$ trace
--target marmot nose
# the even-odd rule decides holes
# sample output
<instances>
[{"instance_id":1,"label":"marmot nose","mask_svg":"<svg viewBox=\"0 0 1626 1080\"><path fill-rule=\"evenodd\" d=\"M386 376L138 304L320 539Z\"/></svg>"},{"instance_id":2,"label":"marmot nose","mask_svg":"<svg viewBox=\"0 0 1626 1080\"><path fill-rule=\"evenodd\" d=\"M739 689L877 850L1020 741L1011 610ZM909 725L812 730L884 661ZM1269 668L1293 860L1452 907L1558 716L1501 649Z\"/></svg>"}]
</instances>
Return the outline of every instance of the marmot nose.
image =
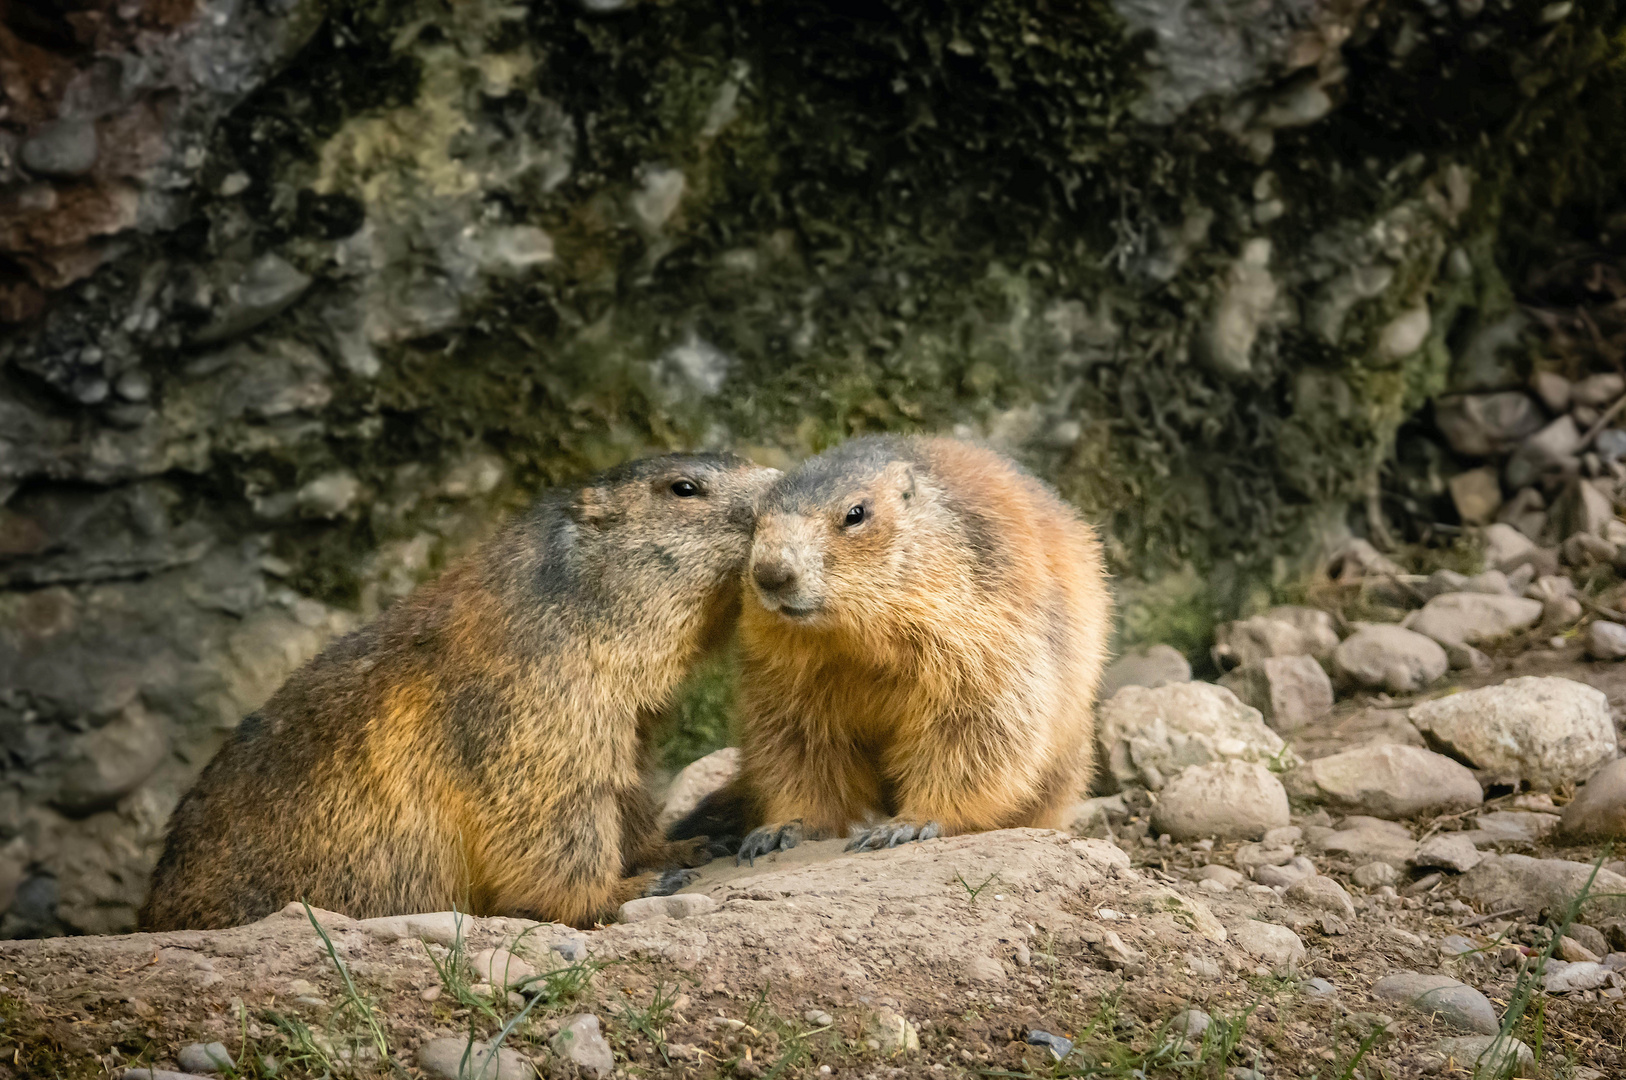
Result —
<instances>
[{"instance_id":1,"label":"marmot nose","mask_svg":"<svg viewBox=\"0 0 1626 1080\"><path fill-rule=\"evenodd\" d=\"M788 564L779 560L763 560L756 563L753 569L754 579L759 589L766 593L774 593L794 584L797 575Z\"/></svg>"}]
</instances>

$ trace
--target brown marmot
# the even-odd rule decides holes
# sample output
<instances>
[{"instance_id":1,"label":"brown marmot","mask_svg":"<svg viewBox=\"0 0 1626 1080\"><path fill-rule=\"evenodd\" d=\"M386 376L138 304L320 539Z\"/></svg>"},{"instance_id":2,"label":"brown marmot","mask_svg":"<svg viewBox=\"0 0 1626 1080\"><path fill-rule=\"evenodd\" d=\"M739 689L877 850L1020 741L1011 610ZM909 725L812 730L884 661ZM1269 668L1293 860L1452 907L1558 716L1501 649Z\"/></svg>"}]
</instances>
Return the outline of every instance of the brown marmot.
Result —
<instances>
[{"instance_id":1,"label":"brown marmot","mask_svg":"<svg viewBox=\"0 0 1626 1080\"><path fill-rule=\"evenodd\" d=\"M1111 602L1096 534L1054 492L1005 457L984 448L944 438L869 437L848 442L778 479L760 503L741 618L740 776L671 828L671 838L746 836L738 857L751 858L814 836L845 835L854 824L868 822L848 846L863 849L958 833L1019 826L1054 827L1088 785L1093 759L1093 701L1107 652Z\"/></svg>"},{"instance_id":2,"label":"brown marmot","mask_svg":"<svg viewBox=\"0 0 1626 1080\"><path fill-rule=\"evenodd\" d=\"M693 858L661 837L643 775L653 719L697 658L732 633L753 524L753 502L779 473L726 455L679 455L634 462L603 473L576 490L552 490L469 557L306 664L240 726L176 808L140 921L142 929L215 928L257 920L296 900L359 917L452 909L586 925L609 917L625 900L682 885L686 872L639 873Z\"/></svg>"}]
</instances>

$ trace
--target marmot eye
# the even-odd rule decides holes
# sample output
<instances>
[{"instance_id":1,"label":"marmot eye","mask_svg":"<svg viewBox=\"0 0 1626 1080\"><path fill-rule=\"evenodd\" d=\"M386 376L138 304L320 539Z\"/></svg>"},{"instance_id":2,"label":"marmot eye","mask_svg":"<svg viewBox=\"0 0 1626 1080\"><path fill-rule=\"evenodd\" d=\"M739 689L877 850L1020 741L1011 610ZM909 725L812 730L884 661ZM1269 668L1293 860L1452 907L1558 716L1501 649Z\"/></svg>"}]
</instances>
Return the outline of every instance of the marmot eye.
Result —
<instances>
[{"instance_id":1,"label":"marmot eye","mask_svg":"<svg viewBox=\"0 0 1626 1080\"><path fill-rule=\"evenodd\" d=\"M677 480L669 487L673 494L681 498L693 497L700 494L700 489L694 482L687 480Z\"/></svg>"},{"instance_id":2,"label":"marmot eye","mask_svg":"<svg viewBox=\"0 0 1626 1080\"><path fill-rule=\"evenodd\" d=\"M844 523L844 527L850 527L855 526L863 522L867 516L863 506L860 504L850 507L845 516Z\"/></svg>"}]
</instances>

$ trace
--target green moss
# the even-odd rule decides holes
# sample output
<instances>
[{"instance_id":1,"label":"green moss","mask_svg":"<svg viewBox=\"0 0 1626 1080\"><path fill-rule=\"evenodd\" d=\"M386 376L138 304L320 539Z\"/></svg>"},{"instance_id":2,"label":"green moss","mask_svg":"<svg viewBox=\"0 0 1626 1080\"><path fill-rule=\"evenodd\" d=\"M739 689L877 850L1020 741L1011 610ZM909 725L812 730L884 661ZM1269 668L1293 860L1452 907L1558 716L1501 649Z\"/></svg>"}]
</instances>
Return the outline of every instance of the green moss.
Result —
<instances>
[{"instance_id":1,"label":"green moss","mask_svg":"<svg viewBox=\"0 0 1626 1080\"><path fill-rule=\"evenodd\" d=\"M736 689L739 663L737 653L731 650L711 659L694 671L679 690L673 703L663 716L655 737L661 767L675 771L712 752L733 744Z\"/></svg>"}]
</instances>

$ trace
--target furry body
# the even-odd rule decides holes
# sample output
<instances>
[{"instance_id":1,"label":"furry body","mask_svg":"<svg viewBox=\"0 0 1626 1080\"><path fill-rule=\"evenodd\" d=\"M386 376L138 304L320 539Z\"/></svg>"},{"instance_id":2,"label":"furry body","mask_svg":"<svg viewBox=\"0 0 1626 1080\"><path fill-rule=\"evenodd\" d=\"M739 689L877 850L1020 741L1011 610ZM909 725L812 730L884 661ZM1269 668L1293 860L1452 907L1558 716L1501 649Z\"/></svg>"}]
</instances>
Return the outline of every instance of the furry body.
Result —
<instances>
[{"instance_id":1,"label":"furry body","mask_svg":"<svg viewBox=\"0 0 1626 1080\"><path fill-rule=\"evenodd\" d=\"M474 554L309 662L239 727L177 807L140 921L142 929L211 928L251 922L299 899L356 917L452 909L589 925L650 888L655 876L638 871L672 863L642 778L652 720L700 654L726 637L738 608L738 577L748 552L753 500L776 474L723 455L656 458L611 470L578 490L550 492ZM677 483L696 487L679 498Z\"/></svg>"},{"instance_id":2,"label":"furry body","mask_svg":"<svg viewBox=\"0 0 1626 1080\"><path fill-rule=\"evenodd\" d=\"M793 844L801 836L842 836L858 823L890 818L867 834L869 847L918 837L1022 826L1054 827L1088 785L1093 761L1093 700L1105 660L1111 611L1099 543L1091 529L1050 489L999 454L969 444L940 438L873 438L850 441L781 478L761 502L741 618L741 775L671 829L673 838L762 827L746 839L747 856Z\"/></svg>"}]
</instances>

